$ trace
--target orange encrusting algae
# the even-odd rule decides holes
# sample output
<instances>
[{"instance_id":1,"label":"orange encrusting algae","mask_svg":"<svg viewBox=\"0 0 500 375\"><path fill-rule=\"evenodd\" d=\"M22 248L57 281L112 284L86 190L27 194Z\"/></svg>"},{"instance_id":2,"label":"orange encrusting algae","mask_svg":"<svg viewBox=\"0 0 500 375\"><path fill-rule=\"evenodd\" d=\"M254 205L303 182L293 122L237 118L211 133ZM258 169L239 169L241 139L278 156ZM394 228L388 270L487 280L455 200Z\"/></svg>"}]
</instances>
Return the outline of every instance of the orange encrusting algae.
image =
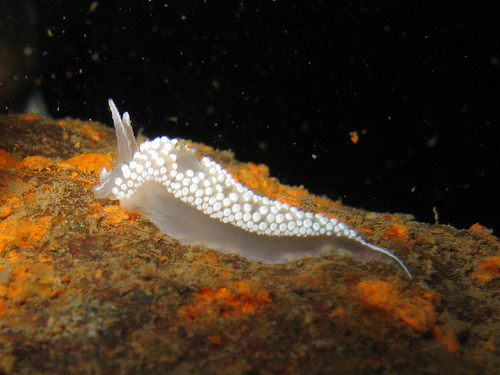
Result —
<instances>
[{"instance_id":1,"label":"orange encrusting algae","mask_svg":"<svg viewBox=\"0 0 500 375\"><path fill-rule=\"evenodd\" d=\"M386 313L390 316L396 316L410 327L416 331L421 332L432 330L437 341L446 347L448 351L456 354L459 350L459 346L455 338L455 334L445 326L441 326L437 324L437 318L438 314L436 310L435 303L438 297L430 291L424 291L419 295L408 297L388 282L376 280L372 281L367 281L358 282L357 287L360 294L359 298L368 305Z\"/></svg>"},{"instance_id":2,"label":"orange encrusting algae","mask_svg":"<svg viewBox=\"0 0 500 375\"><path fill-rule=\"evenodd\" d=\"M251 190L256 192L260 192L261 194L265 192L271 195L276 193L276 189L271 189L272 185L271 181L269 181L269 171L268 167L262 164L256 164L249 162L243 165L238 165L237 168L230 168L229 171L232 174L236 181L240 182Z\"/></svg>"},{"instance_id":3,"label":"orange encrusting algae","mask_svg":"<svg viewBox=\"0 0 500 375\"><path fill-rule=\"evenodd\" d=\"M22 165L30 169L31 170L41 172L39 171L48 170L52 164L52 160L48 158L41 156L26 156L22 161Z\"/></svg>"},{"instance_id":4,"label":"orange encrusting algae","mask_svg":"<svg viewBox=\"0 0 500 375\"><path fill-rule=\"evenodd\" d=\"M12 212L12 207L9 205L4 205L0 206L0 219L4 219L8 217Z\"/></svg>"},{"instance_id":5,"label":"orange encrusting algae","mask_svg":"<svg viewBox=\"0 0 500 375\"><path fill-rule=\"evenodd\" d=\"M480 281L487 282L500 277L500 256L491 256L483 259L479 265L475 267L473 272L471 273L471 277Z\"/></svg>"},{"instance_id":6,"label":"orange encrusting algae","mask_svg":"<svg viewBox=\"0 0 500 375\"><path fill-rule=\"evenodd\" d=\"M378 280L366 280L358 283L357 288L360 293L358 297L369 306L372 306L387 313L398 317L405 323L416 331L425 331L433 327L437 314L434 306L434 302L437 297L430 292L423 292L421 295L408 298L391 284L387 282Z\"/></svg>"},{"instance_id":7,"label":"orange encrusting algae","mask_svg":"<svg viewBox=\"0 0 500 375\"><path fill-rule=\"evenodd\" d=\"M384 237L393 237L401 239L403 239L407 238L408 234L408 228L405 226L399 223L394 223L393 226L384 233Z\"/></svg>"},{"instance_id":8,"label":"orange encrusting algae","mask_svg":"<svg viewBox=\"0 0 500 375\"><path fill-rule=\"evenodd\" d=\"M81 127L82 132L87 135L95 141L98 142L102 140L102 136L101 132L98 131L94 123L83 123Z\"/></svg>"},{"instance_id":9,"label":"orange encrusting algae","mask_svg":"<svg viewBox=\"0 0 500 375\"><path fill-rule=\"evenodd\" d=\"M476 224L471 225L470 230L471 232L483 237L487 238L491 240L495 240L498 238L497 237L493 235L493 231L483 226L478 223L474 223Z\"/></svg>"},{"instance_id":10,"label":"orange encrusting algae","mask_svg":"<svg viewBox=\"0 0 500 375\"><path fill-rule=\"evenodd\" d=\"M88 139L87 141L89 145L93 146L95 143L100 142L109 137L104 133L100 129L95 123L68 119L70 120L60 120L56 121L56 124L63 128L68 129L72 129L81 134L86 136Z\"/></svg>"},{"instance_id":11,"label":"orange encrusting algae","mask_svg":"<svg viewBox=\"0 0 500 375\"><path fill-rule=\"evenodd\" d=\"M49 229L52 216L48 216L38 217L36 221L32 222L28 220L18 218L13 215L7 219L0 222L0 252L4 250L9 244L16 244L21 247L29 247L38 246L40 241L47 233Z\"/></svg>"},{"instance_id":12,"label":"orange encrusting algae","mask_svg":"<svg viewBox=\"0 0 500 375\"><path fill-rule=\"evenodd\" d=\"M36 218L36 220L30 220L18 212L21 202L25 203L31 199L35 199L28 191L23 198L22 193L23 189L14 190L13 185L2 187L0 184L0 252L5 250L8 246L27 247L39 246L39 243L49 230L52 217L51 215L43 215ZM39 171L44 169L45 164L49 159L42 157L27 157L20 163L11 158L10 154L0 149L0 171L9 168L25 167L33 171Z\"/></svg>"},{"instance_id":13,"label":"orange encrusting algae","mask_svg":"<svg viewBox=\"0 0 500 375\"><path fill-rule=\"evenodd\" d=\"M214 288L208 286L196 292L195 302L184 307L179 310L179 314L187 320L200 319L206 322L210 322L220 316L231 317L242 315L254 312L260 306L270 303L271 299L266 291L260 290L259 285L251 285L247 282L234 282L229 286L222 286Z\"/></svg>"},{"instance_id":14,"label":"orange encrusting algae","mask_svg":"<svg viewBox=\"0 0 500 375\"><path fill-rule=\"evenodd\" d=\"M41 119L41 118L38 114L32 113L29 113L25 114L19 115L19 120L22 121L29 121L27 122L34 121L40 121Z\"/></svg>"},{"instance_id":15,"label":"orange encrusting algae","mask_svg":"<svg viewBox=\"0 0 500 375\"><path fill-rule=\"evenodd\" d=\"M111 165L112 158L111 154L107 154L87 153L77 155L66 160L63 164L65 163L75 167L78 171L88 173L94 174L98 174L104 166L109 169L112 168L112 163Z\"/></svg>"},{"instance_id":16,"label":"orange encrusting algae","mask_svg":"<svg viewBox=\"0 0 500 375\"><path fill-rule=\"evenodd\" d=\"M270 177L270 172L268 167L263 164L256 164L250 162L243 164L239 164L235 167L228 168L228 171L232 174L236 181L240 182L245 186L257 193L267 197L299 208L308 211L311 209L303 203L307 202L315 207L322 207L323 209L314 210L315 213L320 212L328 216L333 216L324 210L324 208L333 207L339 207L343 205L340 202L331 200L324 197L313 196L302 186L290 186L280 184L276 178Z\"/></svg>"},{"instance_id":17,"label":"orange encrusting algae","mask_svg":"<svg viewBox=\"0 0 500 375\"><path fill-rule=\"evenodd\" d=\"M44 256L32 257L27 257L16 250L12 250L3 256L5 262L0 265L0 274L3 275L0 284L0 316L5 314L10 311L14 313L20 309L20 306L30 299L43 299L44 297L53 298L59 294L59 282L51 265L52 258ZM22 247L23 251L27 248Z\"/></svg>"},{"instance_id":18,"label":"orange encrusting algae","mask_svg":"<svg viewBox=\"0 0 500 375\"><path fill-rule=\"evenodd\" d=\"M10 153L0 148L0 170L2 170L6 168L13 168L17 166L18 162L12 158Z\"/></svg>"}]
</instances>

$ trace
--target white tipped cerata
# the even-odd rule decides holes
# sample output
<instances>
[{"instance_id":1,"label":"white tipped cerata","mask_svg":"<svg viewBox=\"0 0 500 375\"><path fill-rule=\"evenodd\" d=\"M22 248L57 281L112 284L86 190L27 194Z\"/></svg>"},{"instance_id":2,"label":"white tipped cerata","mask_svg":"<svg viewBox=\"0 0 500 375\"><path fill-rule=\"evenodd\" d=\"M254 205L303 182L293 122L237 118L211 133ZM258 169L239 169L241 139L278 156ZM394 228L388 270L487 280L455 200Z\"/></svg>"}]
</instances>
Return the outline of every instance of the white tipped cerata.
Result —
<instances>
[{"instance_id":1,"label":"white tipped cerata","mask_svg":"<svg viewBox=\"0 0 500 375\"><path fill-rule=\"evenodd\" d=\"M117 135L119 156L118 163L112 171L102 170L100 174L101 184L93 188L97 198L118 199L123 208L138 212L146 216L165 233L188 245L205 245L226 253L235 252L249 258L268 263L279 263L306 255L341 254L365 261L378 260L394 264L411 277L410 272L401 260L387 250L367 242L345 224L319 213L306 212L286 204L258 195L235 180L231 174L217 163L207 157L198 160L184 142L164 136L142 143L138 149L131 125L129 114L125 111L122 120L114 103L110 98L109 103Z\"/></svg>"}]
</instances>

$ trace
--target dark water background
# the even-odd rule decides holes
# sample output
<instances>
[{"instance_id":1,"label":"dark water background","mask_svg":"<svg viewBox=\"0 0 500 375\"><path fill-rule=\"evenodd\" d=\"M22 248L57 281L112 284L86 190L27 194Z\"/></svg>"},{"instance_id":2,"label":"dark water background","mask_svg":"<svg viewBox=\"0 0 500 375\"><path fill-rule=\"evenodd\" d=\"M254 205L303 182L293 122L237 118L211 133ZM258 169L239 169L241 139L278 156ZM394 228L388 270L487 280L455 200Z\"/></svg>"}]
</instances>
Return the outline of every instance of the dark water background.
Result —
<instances>
[{"instance_id":1,"label":"dark water background","mask_svg":"<svg viewBox=\"0 0 500 375\"><path fill-rule=\"evenodd\" d=\"M41 90L51 116L90 119L111 124L106 98L112 97L121 111L129 110L134 124L150 137L161 135L188 138L220 148L234 150L239 160L267 164L282 183L306 186L311 192L342 200L345 204L374 211L411 213L420 221L435 222L434 207L441 222L465 229L476 222L500 230L498 184L494 182L499 171L500 41L499 14L481 5L426 5L421 2L381 1L377 2L353 1L125 1L113 2L28 0L15 2L8 0L3 12L0 34L4 83L18 83L0 87L1 113L21 111L34 85ZM356 145L351 141L350 133L356 131L360 138Z\"/></svg>"}]
</instances>

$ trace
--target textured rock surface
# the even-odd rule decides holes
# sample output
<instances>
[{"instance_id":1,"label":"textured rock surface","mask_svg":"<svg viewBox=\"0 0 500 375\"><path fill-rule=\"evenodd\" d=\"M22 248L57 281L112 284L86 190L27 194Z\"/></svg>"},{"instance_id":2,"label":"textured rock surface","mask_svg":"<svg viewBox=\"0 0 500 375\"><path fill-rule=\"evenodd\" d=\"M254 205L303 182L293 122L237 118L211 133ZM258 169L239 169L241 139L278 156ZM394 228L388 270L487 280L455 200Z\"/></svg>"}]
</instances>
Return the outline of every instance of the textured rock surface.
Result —
<instances>
[{"instance_id":1,"label":"textured rock surface","mask_svg":"<svg viewBox=\"0 0 500 375\"><path fill-rule=\"evenodd\" d=\"M115 201L95 199L91 190L103 165L111 169L116 146L113 131L99 124L71 120L58 121L29 115L0 117L0 373L129 373L154 374L225 373L229 374L272 373L408 373L494 373L500 364L498 352L500 344L500 298L500 240L478 224L465 231L442 225L429 225L412 221L412 216L370 213L311 195L304 188L283 186L273 179L264 165L237 163L232 154L193 143L201 155L211 156L232 172L243 184L263 195L344 220L368 240L386 248L403 259L416 278L407 281L393 266L379 263L360 263L344 257L309 258L278 265L267 265L202 247L185 247L163 234L144 217L122 210Z\"/></svg>"}]
</instances>

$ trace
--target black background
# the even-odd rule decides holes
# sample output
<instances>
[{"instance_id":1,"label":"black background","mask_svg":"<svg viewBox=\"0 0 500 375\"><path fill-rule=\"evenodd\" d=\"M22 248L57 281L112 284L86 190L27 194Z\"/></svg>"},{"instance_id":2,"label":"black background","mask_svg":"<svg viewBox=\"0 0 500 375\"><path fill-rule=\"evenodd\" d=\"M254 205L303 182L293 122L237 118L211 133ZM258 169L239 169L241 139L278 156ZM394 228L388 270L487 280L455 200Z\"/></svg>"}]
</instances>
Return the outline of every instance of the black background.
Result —
<instances>
[{"instance_id":1,"label":"black background","mask_svg":"<svg viewBox=\"0 0 500 375\"><path fill-rule=\"evenodd\" d=\"M130 1L108 2L43 0L38 2L22 1L9 21L18 28L34 10L38 20L28 32L34 35L36 69L24 78L39 85L52 116L91 119L112 125L106 98L113 97L120 111L129 110L136 132L140 126L148 137L163 135L187 138L223 149L232 149L239 160L265 163L282 183L306 186L311 192L342 200L344 204L375 211L412 213L419 221L435 222L434 206L440 221L464 229L477 222L498 231L499 189L494 180L499 171L500 37L497 13L478 5L393 1L366 2L362 1ZM2 103L2 112L18 111L23 94ZM356 130L361 137L357 144L351 142L349 133Z\"/></svg>"}]
</instances>

